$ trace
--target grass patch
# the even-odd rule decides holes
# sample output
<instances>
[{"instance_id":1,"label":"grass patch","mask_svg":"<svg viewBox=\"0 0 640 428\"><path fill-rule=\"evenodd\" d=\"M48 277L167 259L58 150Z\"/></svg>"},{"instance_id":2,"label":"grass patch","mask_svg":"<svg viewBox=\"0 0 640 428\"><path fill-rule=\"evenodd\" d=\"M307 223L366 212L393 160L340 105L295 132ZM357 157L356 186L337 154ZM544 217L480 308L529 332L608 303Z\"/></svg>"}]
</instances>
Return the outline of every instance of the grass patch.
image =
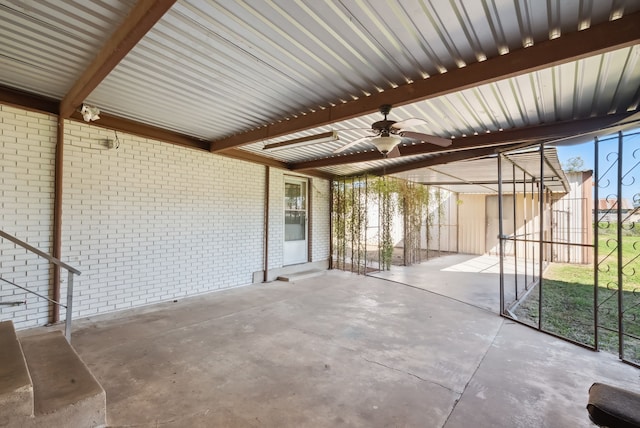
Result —
<instances>
[{"instance_id":1,"label":"grass patch","mask_svg":"<svg viewBox=\"0 0 640 428\"><path fill-rule=\"evenodd\" d=\"M594 308L594 265L557 264L553 263L545 270L542 291L542 329L590 346L595 345ZM599 230L599 257L601 261L598 272L599 340L600 349L618 354L618 263L615 239L617 231L612 227ZM640 317L640 238L637 234L637 230L624 231L622 247L624 317L625 345L625 357L640 363L640 338ZM538 290L534 290L516 309L515 314L521 321L538 326Z\"/></svg>"}]
</instances>

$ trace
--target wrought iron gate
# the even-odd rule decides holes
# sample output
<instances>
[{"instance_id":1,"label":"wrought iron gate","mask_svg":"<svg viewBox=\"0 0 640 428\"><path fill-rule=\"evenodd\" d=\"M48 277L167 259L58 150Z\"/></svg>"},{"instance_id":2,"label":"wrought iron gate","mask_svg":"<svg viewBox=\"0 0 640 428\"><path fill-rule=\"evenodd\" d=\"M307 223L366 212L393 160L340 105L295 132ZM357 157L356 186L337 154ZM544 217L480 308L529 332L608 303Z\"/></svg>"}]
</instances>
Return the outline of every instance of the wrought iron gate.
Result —
<instances>
[{"instance_id":1,"label":"wrought iron gate","mask_svg":"<svg viewBox=\"0 0 640 428\"><path fill-rule=\"evenodd\" d=\"M545 332L591 349L617 353L623 361L640 367L640 131L617 134L580 145L580 150L592 168L578 172L548 171L553 167L545 153L553 146L538 145L538 167L536 171L516 170L515 164L510 179L503 179L504 171L509 171L509 153L501 153L498 159L500 205L500 257L501 265L500 286L502 315ZM508 195L519 202L512 229L515 233L505 234L503 198ZM547 180L556 175L565 178L569 184L564 192L552 191ZM513 262L515 268L506 273L505 266Z\"/></svg>"}]
</instances>

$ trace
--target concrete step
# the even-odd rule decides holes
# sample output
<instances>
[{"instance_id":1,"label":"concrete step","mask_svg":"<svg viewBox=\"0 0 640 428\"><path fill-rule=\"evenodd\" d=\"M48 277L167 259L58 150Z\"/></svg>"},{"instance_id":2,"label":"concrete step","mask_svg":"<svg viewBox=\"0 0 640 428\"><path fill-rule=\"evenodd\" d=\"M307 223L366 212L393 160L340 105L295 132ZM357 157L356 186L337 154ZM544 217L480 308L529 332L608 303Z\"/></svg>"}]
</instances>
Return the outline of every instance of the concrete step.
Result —
<instances>
[{"instance_id":1,"label":"concrete step","mask_svg":"<svg viewBox=\"0 0 640 428\"><path fill-rule=\"evenodd\" d=\"M53 331L40 335L22 337L21 342L29 371L33 382L34 392L34 415L37 422L34 426L69 427L97 427L106 426L106 395L103 389L60 331Z\"/></svg>"},{"instance_id":2,"label":"concrete step","mask_svg":"<svg viewBox=\"0 0 640 428\"><path fill-rule=\"evenodd\" d=\"M33 416L34 408L34 397L32 383L22 349L15 332L13 321L2 321L0 325L0 427L22 426L23 422Z\"/></svg>"},{"instance_id":3,"label":"concrete step","mask_svg":"<svg viewBox=\"0 0 640 428\"><path fill-rule=\"evenodd\" d=\"M277 280L281 281L290 282L296 281L322 275L326 273L326 270L312 269L314 270L309 270L284 274L277 277Z\"/></svg>"}]
</instances>

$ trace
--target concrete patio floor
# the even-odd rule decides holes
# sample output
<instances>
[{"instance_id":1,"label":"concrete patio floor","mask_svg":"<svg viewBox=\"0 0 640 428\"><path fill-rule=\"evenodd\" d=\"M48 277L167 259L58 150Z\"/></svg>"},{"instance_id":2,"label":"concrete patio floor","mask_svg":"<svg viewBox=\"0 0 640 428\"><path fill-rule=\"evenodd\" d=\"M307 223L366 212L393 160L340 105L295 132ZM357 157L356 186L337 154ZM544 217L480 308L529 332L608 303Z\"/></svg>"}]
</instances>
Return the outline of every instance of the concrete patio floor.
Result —
<instances>
[{"instance_id":1,"label":"concrete patio floor","mask_svg":"<svg viewBox=\"0 0 640 428\"><path fill-rule=\"evenodd\" d=\"M146 427L512 427L591 427L585 408L588 388L595 381L606 382L637 391L640 371L618 361L614 355L589 351L498 317L496 313L441 295L377 278L360 276L338 271L330 271L320 276L293 282L276 282L249 286L74 322L73 345L106 390L109 426Z\"/></svg>"},{"instance_id":2,"label":"concrete patio floor","mask_svg":"<svg viewBox=\"0 0 640 428\"><path fill-rule=\"evenodd\" d=\"M390 270L374 273L373 276L423 289L445 296L494 312L499 313L500 299L499 295L500 261L498 256L487 255L449 254L406 267L402 266L391 266ZM520 294L525 292L525 282L531 282L532 274L538 275L537 269L539 265L528 261L526 267L523 261L519 262L517 268L513 257L506 257L504 262L505 280L505 298L507 305L515 300L515 273L518 274L518 289Z\"/></svg>"}]
</instances>

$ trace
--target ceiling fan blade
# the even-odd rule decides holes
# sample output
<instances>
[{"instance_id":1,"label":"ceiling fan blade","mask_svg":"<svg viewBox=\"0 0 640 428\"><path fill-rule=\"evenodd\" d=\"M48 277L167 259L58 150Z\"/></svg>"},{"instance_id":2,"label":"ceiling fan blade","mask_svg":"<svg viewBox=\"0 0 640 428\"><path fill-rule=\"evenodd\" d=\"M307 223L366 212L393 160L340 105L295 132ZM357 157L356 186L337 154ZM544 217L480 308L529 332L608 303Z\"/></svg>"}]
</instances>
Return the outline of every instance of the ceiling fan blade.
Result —
<instances>
[{"instance_id":1,"label":"ceiling fan blade","mask_svg":"<svg viewBox=\"0 0 640 428\"><path fill-rule=\"evenodd\" d=\"M352 141L344 145L333 151L333 154L337 154L342 152L348 149L372 138L367 136L368 137L363 137Z\"/></svg>"},{"instance_id":2,"label":"ceiling fan blade","mask_svg":"<svg viewBox=\"0 0 640 428\"><path fill-rule=\"evenodd\" d=\"M377 131L371 128L338 128L337 131L355 131L366 132L372 134L374 137L377 133Z\"/></svg>"},{"instance_id":3,"label":"ceiling fan blade","mask_svg":"<svg viewBox=\"0 0 640 428\"><path fill-rule=\"evenodd\" d=\"M400 157L401 155L399 148L399 146L395 146L391 151L387 153L385 157L388 158L393 158Z\"/></svg>"},{"instance_id":4,"label":"ceiling fan blade","mask_svg":"<svg viewBox=\"0 0 640 428\"><path fill-rule=\"evenodd\" d=\"M417 126L424 125L428 124L428 122L422 119L416 118L411 118L397 122L391 126L392 128L400 130Z\"/></svg>"},{"instance_id":5,"label":"ceiling fan blade","mask_svg":"<svg viewBox=\"0 0 640 428\"><path fill-rule=\"evenodd\" d=\"M453 142L449 139L431 135L422 133L407 131L403 131L398 134L402 137L411 139L416 140L428 143L443 147L449 147Z\"/></svg>"}]
</instances>

